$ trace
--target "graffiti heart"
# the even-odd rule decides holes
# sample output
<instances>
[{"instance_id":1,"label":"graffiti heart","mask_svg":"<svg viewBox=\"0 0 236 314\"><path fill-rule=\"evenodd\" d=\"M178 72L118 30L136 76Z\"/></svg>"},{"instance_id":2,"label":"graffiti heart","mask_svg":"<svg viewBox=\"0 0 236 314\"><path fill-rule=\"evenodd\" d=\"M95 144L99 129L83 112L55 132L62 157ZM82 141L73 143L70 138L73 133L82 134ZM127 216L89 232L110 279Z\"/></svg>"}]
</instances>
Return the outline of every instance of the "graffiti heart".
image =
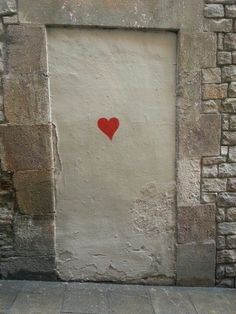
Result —
<instances>
[{"instance_id":1,"label":"graffiti heart","mask_svg":"<svg viewBox=\"0 0 236 314\"><path fill-rule=\"evenodd\" d=\"M102 117L97 121L97 125L100 130L111 140L118 129L120 124L119 119L115 117L113 117L109 119Z\"/></svg>"}]
</instances>

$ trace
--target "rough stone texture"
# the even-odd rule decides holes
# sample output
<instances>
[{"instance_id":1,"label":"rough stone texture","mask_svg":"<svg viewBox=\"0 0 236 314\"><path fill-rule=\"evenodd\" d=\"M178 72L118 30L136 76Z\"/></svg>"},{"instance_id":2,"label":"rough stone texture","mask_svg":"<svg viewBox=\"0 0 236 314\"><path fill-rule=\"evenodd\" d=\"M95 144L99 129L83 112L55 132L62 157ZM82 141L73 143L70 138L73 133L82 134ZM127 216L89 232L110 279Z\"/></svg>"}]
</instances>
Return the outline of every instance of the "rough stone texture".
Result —
<instances>
[{"instance_id":1,"label":"rough stone texture","mask_svg":"<svg viewBox=\"0 0 236 314\"><path fill-rule=\"evenodd\" d=\"M236 18L236 5L226 5L225 8L225 16L229 18Z\"/></svg>"},{"instance_id":2,"label":"rough stone texture","mask_svg":"<svg viewBox=\"0 0 236 314\"><path fill-rule=\"evenodd\" d=\"M229 180L228 178L227 189L228 191L232 191L232 192L236 191L236 179L234 178L230 178Z\"/></svg>"},{"instance_id":3,"label":"rough stone texture","mask_svg":"<svg viewBox=\"0 0 236 314\"><path fill-rule=\"evenodd\" d=\"M235 221L236 223L236 208L228 208L227 211L227 216L226 214L227 220L228 221L233 221L231 222ZM235 184L235 180L234 178L234 182Z\"/></svg>"},{"instance_id":4,"label":"rough stone texture","mask_svg":"<svg viewBox=\"0 0 236 314\"><path fill-rule=\"evenodd\" d=\"M231 84L230 82L228 93L229 97L236 97L236 82L232 82Z\"/></svg>"},{"instance_id":5,"label":"rough stone texture","mask_svg":"<svg viewBox=\"0 0 236 314\"><path fill-rule=\"evenodd\" d=\"M10 14L14 14L16 11L16 1L14 0L2 0L0 3L0 16L8 15Z\"/></svg>"},{"instance_id":6,"label":"rough stone texture","mask_svg":"<svg viewBox=\"0 0 236 314\"><path fill-rule=\"evenodd\" d=\"M215 245L213 240L213 242L202 244L197 244L193 243L187 244L182 244L178 245L177 250L177 284L186 286L191 285L199 286L206 285L210 286L215 284Z\"/></svg>"},{"instance_id":7,"label":"rough stone texture","mask_svg":"<svg viewBox=\"0 0 236 314\"><path fill-rule=\"evenodd\" d=\"M5 126L1 125L0 128L1 147L5 147L4 153L3 164L6 169L14 171L23 170L31 170L50 169L52 165L51 137L51 129L50 125L45 125L37 126L39 125L29 126Z\"/></svg>"},{"instance_id":8,"label":"rough stone texture","mask_svg":"<svg viewBox=\"0 0 236 314\"><path fill-rule=\"evenodd\" d=\"M230 118L228 114L222 114L221 117L222 115L221 126L223 131L228 130L229 130L230 125L229 121L229 117Z\"/></svg>"},{"instance_id":9,"label":"rough stone texture","mask_svg":"<svg viewBox=\"0 0 236 314\"><path fill-rule=\"evenodd\" d=\"M177 225L178 231L178 243L182 244L190 242L201 242L209 240L214 240L215 236L215 205L195 205L197 206L185 207L179 207L177 220L178 226Z\"/></svg>"},{"instance_id":10,"label":"rough stone texture","mask_svg":"<svg viewBox=\"0 0 236 314\"><path fill-rule=\"evenodd\" d=\"M232 130L236 130L236 115L231 115L230 118L230 129Z\"/></svg>"},{"instance_id":11,"label":"rough stone texture","mask_svg":"<svg viewBox=\"0 0 236 314\"><path fill-rule=\"evenodd\" d=\"M232 63L232 56L231 52L221 51L217 53L217 61L218 65L228 65Z\"/></svg>"},{"instance_id":12,"label":"rough stone texture","mask_svg":"<svg viewBox=\"0 0 236 314\"><path fill-rule=\"evenodd\" d=\"M225 35L224 40L224 49L227 50L235 50L236 48L236 34L234 33L229 33Z\"/></svg>"},{"instance_id":13,"label":"rough stone texture","mask_svg":"<svg viewBox=\"0 0 236 314\"><path fill-rule=\"evenodd\" d=\"M235 113L236 111L236 98L227 98L226 100L222 102L221 111L222 112Z\"/></svg>"},{"instance_id":14,"label":"rough stone texture","mask_svg":"<svg viewBox=\"0 0 236 314\"><path fill-rule=\"evenodd\" d=\"M218 113L219 109L221 105L221 101L219 100L210 100L206 101L203 101L202 104L202 112L205 113Z\"/></svg>"},{"instance_id":15,"label":"rough stone texture","mask_svg":"<svg viewBox=\"0 0 236 314\"><path fill-rule=\"evenodd\" d=\"M220 235L235 235L236 233L236 222L227 222L223 223L219 223L218 226L218 231Z\"/></svg>"},{"instance_id":16,"label":"rough stone texture","mask_svg":"<svg viewBox=\"0 0 236 314\"><path fill-rule=\"evenodd\" d=\"M231 32L233 27L233 21L229 19L207 19L205 22L204 27L205 31L214 32Z\"/></svg>"},{"instance_id":17,"label":"rough stone texture","mask_svg":"<svg viewBox=\"0 0 236 314\"><path fill-rule=\"evenodd\" d=\"M236 146L232 146L230 147L229 148L229 154L228 161L231 162L236 162Z\"/></svg>"},{"instance_id":18,"label":"rough stone texture","mask_svg":"<svg viewBox=\"0 0 236 314\"><path fill-rule=\"evenodd\" d=\"M53 186L52 171L18 171L13 176L16 193L18 209L21 214L30 215L42 215L54 212Z\"/></svg>"},{"instance_id":19,"label":"rough stone texture","mask_svg":"<svg viewBox=\"0 0 236 314\"><path fill-rule=\"evenodd\" d=\"M217 177L218 173L218 169L217 165L209 165L207 166L203 166L202 169L202 177L208 178L212 178Z\"/></svg>"},{"instance_id":20,"label":"rough stone texture","mask_svg":"<svg viewBox=\"0 0 236 314\"><path fill-rule=\"evenodd\" d=\"M207 4L209 5L205 5L204 10L204 16L210 18L220 17L224 17L224 6L220 4Z\"/></svg>"},{"instance_id":21,"label":"rough stone texture","mask_svg":"<svg viewBox=\"0 0 236 314\"><path fill-rule=\"evenodd\" d=\"M217 254L217 262L220 263L235 263L236 261L236 250L221 250L223 251L218 251Z\"/></svg>"},{"instance_id":22,"label":"rough stone texture","mask_svg":"<svg viewBox=\"0 0 236 314\"><path fill-rule=\"evenodd\" d=\"M216 192L225 191L226 189L227 179L203 179L202 182L202 191L206 192Z\"/></svg>"},{"instance_id":23,"label":"rough stone texture","mask_svg":"<svg viewBox=\"0 0 236 314\"><path fill-rule=\"evenodd\" d=\"M236 247L236 235L231 235L233 236L227 236L227 240L226 244L227 242L227 247L230 249L235 249ZM233 266L236 267L236 265Z\"/></svg>"},{"instance_id":24,"label":"rough stone texture","mask_svg":"<svg viewBox=\"0 0 236 314\"><path fill-rule=\"evenodd\" d=\"M227 177L232 177L236 176L236 163L227 163L223 164L220 164L219 167L219 176L222 177L226 178Z\"/></svg>"},{"instance_id":25,"label":"rough stone texture","mask_svg":"<svg viewBox=\"0 0 236 314\"><path fill-rule=\"evenodd\" d=\"M205 83L221 83L221 69L219 68L211 68L207 69L203 69L202 72L202 82Z\"/></svg>"},{"instance_id":26,"label":"rough stone texture","mask_svg":"<svg viewBox=\"0 0 236 314\"><path fill-rule=\"evenodd\" d=\"M202 159L203 165L216 165L226 162L226 158L223 156L218 156L214 157L205 157Z\"/></svg>"},{"instance_id":27,"label":"rough stone texture","mask_svg":"<svg viewBox=\"0 0 236 314\"><path fill-rule=\"evenodd\" d=\"M231 65L229 66L223 67L222 72L222 80L223 82L227 82L236 81L236 67L235 65Z\"/></svg>"},{"instance_id":28,"label":"rough stone texture","mask_svg":"<svg viewBox=\"0 0 236 314\"><path fill-rule=\"evenodd\" d=\"M222 99L227 97L227 93L228 85L226 84L204 84L202 88L203 96L203 100L216 99Z\"/></svg>"},{"instance_id":29,"label":"rough stone texture","mask_svg":"<svg viewBox=\"0 0 236 314\"><path fill-rule=\"evenodd\" d=\"M228 193L224 192L226 193L219 193L217 203L218 206L225 207L232 207L236 206L236 193Z\"/></svg>"},{"instance_id":30,"label":"rough stone texture","mask_svg":"<svg viewBox=\"0 0 236 314\"><path fill-rule=\"evenodd\" d=\"M224 132L223 133L222 140L222 144L225 145L236 145L236 133L234 132L230 132L226 131Z\"/></svg>"}]
</instances>

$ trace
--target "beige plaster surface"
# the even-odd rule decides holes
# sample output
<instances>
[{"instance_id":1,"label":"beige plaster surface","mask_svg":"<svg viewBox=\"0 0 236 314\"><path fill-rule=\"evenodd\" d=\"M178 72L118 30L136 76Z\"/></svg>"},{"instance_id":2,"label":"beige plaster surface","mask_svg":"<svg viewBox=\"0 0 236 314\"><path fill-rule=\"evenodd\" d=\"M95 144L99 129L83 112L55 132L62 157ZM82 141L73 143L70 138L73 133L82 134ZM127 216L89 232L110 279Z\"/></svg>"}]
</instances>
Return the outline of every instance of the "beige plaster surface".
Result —
<instances>
[{"instance_id":1,"label":"beige plaster surface","mask_svg":"<svg viewBox=\"0 0 236 314\"><path fill-rule=\"evenodd\" d=\"M61 166L56 169L56 235L57 265L60 278L68 280L98 280L136 282L172 283L174 279L175 268L175 108L176 34L168 32L150 32L115 30L56 29L48 29L48 43L52 121L56 125L58 153ZM111 142L98 128L97 120L102 117L117 117L120 121L120 126Z\"/></svg>"}]
</instances>

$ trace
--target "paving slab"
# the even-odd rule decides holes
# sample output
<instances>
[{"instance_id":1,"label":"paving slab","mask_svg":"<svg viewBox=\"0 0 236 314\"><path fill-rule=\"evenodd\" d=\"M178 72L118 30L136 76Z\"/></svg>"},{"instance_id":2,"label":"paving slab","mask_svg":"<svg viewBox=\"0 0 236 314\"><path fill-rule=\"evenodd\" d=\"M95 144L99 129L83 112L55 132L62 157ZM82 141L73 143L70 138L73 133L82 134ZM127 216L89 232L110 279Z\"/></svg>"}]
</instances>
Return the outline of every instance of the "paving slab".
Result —
<instances>
[{"instance_id":1,"label":"paving slab","mask_svg":"<svg viewBox=\"0 0 236 314\"><path fill-rule=\"evenodd\" d=\"M24 282L6 281L1 281L0 284L0 313L4 313L8 311L11 307L15 300L18 294L22 289L24 285Z\"/></svg>"}]
</instances>

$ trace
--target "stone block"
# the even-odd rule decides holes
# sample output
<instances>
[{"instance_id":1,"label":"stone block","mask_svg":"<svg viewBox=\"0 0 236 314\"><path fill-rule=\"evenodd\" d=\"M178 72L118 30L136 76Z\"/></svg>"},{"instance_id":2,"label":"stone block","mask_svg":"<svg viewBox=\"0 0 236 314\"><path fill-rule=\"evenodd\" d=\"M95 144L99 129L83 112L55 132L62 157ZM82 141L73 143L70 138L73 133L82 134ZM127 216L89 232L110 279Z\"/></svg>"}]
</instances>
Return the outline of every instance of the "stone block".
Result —
<instances>
[{"instance_id":1,"label":"stone block","mask_svg":"<svg viewBox=\"0 0 236 314\"><path fill-rule=\"evenodd\" d=\"M178 191L177 195L178 201L179 206L186 206L190 205L197 204L200 202L200 176L201 172L200 161L199 159L187 159L187 158L178 161L178 166L177 187Z\"/></svg>"},{"instance_id":2,"label":"stone block","mask_svg":"<svg viewBox=\"0 0 236 314\"><path fill-rule=\"evenodd\" d=\"M224 131L229 130L229 115L227 114L222 114L222 130Z\"/></svg>"},{"instance_id":3,"label":"stone block","mask_svg":"<svg viewBox=\"0 0 236 314\"><path fill-rule=\"evenodd\" d=\"M12 15L14 16L4 16L3 19L3 24L7 25L8 23L8 25L11 24L17 24L19 23L18 18L18 16L16 15Z\"/></svg>"},{"instance_id":4,"label":"stone block","mask_svg":"<svg viewBox=\"0 0 236 314\"><path fill-rule=\"evenodd\" d=\"M234 222L236 222L236 208L232 207L234 208L228 208L226 212L226 217L227 221ZM235 182L235 179L234 180Z\"/></svg>"},{"instance_id":5,"label":"stone block","mask_svg":"<svg viewBox=\"0 0 236 314\"><path fill-rule=\"evenodd\" d=\"M202 72L202 82L205 83L221 83L221 69L219 68L209 68L207 69L203 69Z\"/></svg>"},{"instance_id":6,"label":"stone block","mask_svg":"<svg viewBox=\"0 0 236 314\"><path fill-rule=\"evenodd\" d=\"M236 193L232 193L223 192L219 193L217 201L217 205L220 207L236 207Z\"/></svg>"},{"instance_id":7,"label":"stone block","mask_svg":"<svg viewBox=\"0 0 236 314\"><path fill-rule=\"evenodd\" d=\"M214 99L222 99L227 97L227 94L228 84L204 84L202 87L202 94L203 100Z\"/></svg>"},{"instance_id":8,"label":"stone block","mask_svg":"<svg viewBox=\"0 0 236 314\"><path fill-rule=\"evenodd\" d=\"M218 223L226 221L225 220L225 209L223 208L219 208L217 209L216 220Z\"/></svg>"},{"instance_id":9,"label":"stone block","mask_svg":"<svg viewBox=\"0 0 236 314\"><path fill-rule=\"evenodd\" d=\"M224 38L224 49L227 50L231 51L236 49L236 34L234 33L227 33Z\"/></svg>"},{"instance_id":10,"label":"stone block","mask_svg":"<svg viewBox=\"0 0 236 314\"><path fill-rule=\"evenodd\" d=\"M221 51L217 53L217 64L220 65L228 65L232 63L232 56L231 52Z\"/></svg>"},{"instance_id":11,"label":"stone block","mask_svg":"<svg viewBox=\"0 0 236 314\"><path fill-rule=\"evenodd\" d=\"M236 145L236 132L234 132L224 131L222 137L222 144L225 145Z\"/></svg>"},{"instance_id":12,"label":"stone block","mask_svg":"<svg viewBox=\"0 0 236 314\"><path fill-rule=\"evenodd\" d=\"M232 52L232 63L235 64L236 64L236 52ZM235 26L235 30L236 32L236 28ZM236 26L236 21L235 24Z\"/></svg>"},{"instance_id":13,"label":"stone block","mask_svg":"<svg viewBox=\"0 0 236 314\"><path fill-rule=\"evenodd\" d=\"M235 113L236 111L236 98L227 98L227 99L223 101L221 107L220 111L222 112Z\"/></svg>"},{"instance_id":14,"label":"stone block","mask_svg":"<svg viewBox=\"0 0 236 314\"><path fill-rule=\"evenodd\" d=\"M233 25L233 21L230 19L216 19L210 18L212 19L206 19L205 22L204 26L204 30L210 32L232 32Z\"/></svg>"},{"instance_id":15,"label":"stone block","mask_svg":"<svg viewBox=\"0 0 236 314\"><path fill-rule=\"evenodd\" d=\"M203 166L202 169L202 177L208 178L212 178L217 177L218 173L218 169L217 165L209 165L207 166Z\"/></svg>"},{"instance_id":16,"label":"stone block","mask_svg":"<svg viewBox=\"0 0 236 314\"><path fill-rule=\"evenodd\" d=\"M207 4L206 6L205 4L204 11L204 16L210 18L215 18L224 17L224 6L221 4Z\"/></svg>"},{"instance_id":17,"label":"stone block","mask_svg":"<svg viewBox=\"0 0 236 314\"><path fill-rule=\"evenodd\" d=\"M52 171L19 171L14 173L13 178L17 201L18 209L22 214L29 215L41 215L54 212L54 197L53 193L54 191L53 182Z\"/></svg>"},{"instance_id":18,"label":"stone block","mask_svg":"<svg viewBox=\"0 0 236 314\"><path fill-rule=\"evenodd\" d=\"M216 201L217 193L206 193L202 192L201 195L201 202L204 204L215 203Z\"/></svg>"},{"instance_id":19,"label":"stone block","mask_svg":"<svg viewBox=\"0 0 236 314\"><path fill-rule=\"evenodd\" d=\"M224 35L226 34L222 33L218 33L217 36L217 45L218 51L220 51L224 50Z\"/></svg>"},{"instance_id":20,"label":"stone block","mask_svg":"<svg viewBox=\"0 0 236 314\"><path fill-rule=\"evenodd\" d=\"M236 251L235 249L233 250L226 250L218 251L217 254L217 263L235 263L236 261Z\"/></svg>"},{"instance_id":21,"label":"stone block","mask_svg":"<svg viewBox=\"0 0 236 314\"><path fill-rule=\"evenodd\" d=\"M203 114L198 117L195 115L188 115L179 116L179 133L180 131L179 140L179 152L180 156L197 157L204 156L215 156L220 154L219 147L220 149L220 138L221 120L220 115L216 114Z\"/></svg>"},{"instance_id":22,"label":"stone block","mask_svg":"<svg viewBox=\"0 0 236 314\"><path fill-rule=\"evenodd\" d=\"M236 163L223 163L225 164L220 164L219 167L219 176L222 177L226 178L227 177L232 177L236 176Z\"/></svg>"},{"instance_id":23,"label":"stone block","mask_svg":"<svg viewBox=\"0 0 236 314\"><path fill-rule=\"evenodd\" d=\"M235 249L236 247L236 235L229 235L231 236L227 236L226 239L226 243L228 248L231 249Z\"/></svg>"},{"instance_id":24,"label":"stone block","mask_svg":"<svg viewBox=\"0 0 236 314\"><path fill-rule=\"evenodd\" d=\"M221 100L206 100L208 101L203 101L202 104L202 112L205 113L217 113L219 110L221 106Z\"/></svg>"},{"instance_id":25,"label":"stone block","mask_svg":"<svg viewBox=\"0 0 236 314\"><path fill-rule=\"evenodd\" d=\"M19 256L35 256L52 255L55 253L54 240L54 234L55 228L53 215L36 216L33 218L29 216L23 216L17 215L14 222L15 248L16 251Z\"/></svg>"},{"instance_id":26,"label":"stone block","mask_svg":"<svg viewBox=\"0 0 236 314\"><path fill-rule=\"evenodd\" d=\"M10 126L2 125L0 128L1 150L4 155L2 162L2 166L7 170L11 171L26 170L43 170L52 168L52 152L51 127L50 125L18 126Z\"/></svg>"},{"instance_id":27,"label":"stone block","mask_svg":"<svg viewBox=\"0 0 236 314\"><path fill-rule=\"evenodd\" d=\"M205 0L206 3L210 3L219 4L217 3L224 4L235 4L235 0Z\"/></svg>"},{"instance_id":28,"label":"stone block","mask_svg":"<svg viewBox=\"0 0 236 314\"><path fill-rule=\"evenodd\" d=\"M8 123L13 124L44 124L49 123L50 119L49 97L48 90L48 78L41 74L23 74L21 75L9 75L5 76L3 81L4 99L5 113Z\"/></svg>"},{"instance_id":29,"label":"stone block","mask_svg":"<svg viewBox=\"0 0 236 314\"><path fill-rule=\"evenodd\" d=\"M227 82L236 81L236 66L234 65L229 65L231 66L227 66L223 67L222 72L222 80L223 82Z\"/></svg>"},{"instance_id":30,"label":"stone block","mask_svg":"<svg viewBox=\"0 0 236 314\"><path fill-rule=\"evenodd\" d=\"M226 5L225 8L225 16L228 18L236 18L236 5Z\"/></svg>"},{"instance_id":31,"label":"stone block","mask_svg":"<svg viewBox=\"0 0 236 314\"><path fill-rule=\"evenodd\" d=\"M236 115L230 115L230 129L232 130L236 130Z\"/></svg>"},{"instance_id":32,"label":"stone block","mask_svg":"<svg viewBox=\"0 0 236 314\"><path fill-rule=\"evenodd\" d=\"M219 279L223 278L225 275L225 266L223 265L217 265L216 270L216 278Z\"/></svg>"},{"instance_id":33,"label":"stone block","mask_svg":"<svg viewBox=\"0 0 236 314\"><path fill-rule=\"evenodd\" d=\"M226 265L225 270L225 275L228 277L235 277L236 275L236 264L232 264L234 265Z\"/></svg>"},{"instance_id":34,"label":"stone block","mask_svg":"<svg viewBox=\"0 0 236 314\"><path fill-rule=\"evenodd\" d=\"M207 192L219 192L224 191L226 190L227 180L227 179L212 178L210 179L203 179L202 182L202 191Z\"/></svg>"},{"instance_id":35,"label":"stone block","mask_svg":"<svg viewBox=\"0 0 236 314\"><path fill-rule=\"evenodd\" d=\"M40 256L14 257L10 258L5 262L1 264L1 272L4 279L29 280L56 280L57 278L55 267L56 269L55 262L55 256Z\"/></svg>"},{"instance_id":36,"label":"stone block","mask_svg":"<svg viewBox=\"0 0 236 314\"><path fill-rule=\"evenodd\" d=\"M236 180L235 178L232 178L228 179L227 187L227 191L234 192L236 191Z\"/></svg>"},{"instance_id":37,"label":"stone block","mask_svg":"<svg viewBox=\"0 0 236 314\"><path fill-rule=\"evenodd\" d=\"M234 286L234 279L232 278L225 278L227 279L223 279L216 282L217 283L217 287L222 288L233 288Z\"/></svg>"},{"instance_id":38,"label":"stone block","mask_svg":"<svg viewBox=\"0 0 236 314\"><path fill-rule=\"evenodd\" d=\"M190 286L215 286L215 252L216 248L214 242L210 242L203 244L196 244L194 243L177 245L177 263L176 267L177 277L177 285Z\"/></svg>"},{"instance_id":39,"label":"stone block","mask_svg":"<svg viewBox=\"0 0 236 314\"><path fill-rule=\"evenodd\" d=\"M46 33L45 28L41 26L17 25L10 25L7 27L6 42L7 55L6 62L6 73L17 74L31 74L36 73L47 74L47 64L46 41Z\"/></svg>"},{"instance_id":40,"label":"stone block","mask_svg":"<svg viewBox=\"0 0 236 314\"><path fill-rule=\"evenodd\" d=\"M16 0L1 0L0 3L0 16L8 15L13 14L16 12Z\"/></svg>"},{"instance_id":41,"label":"stone block","mask_svg":"<svg viewBox=\"0 0 236 314\"><path fill-rule=\"evenodd\" d=\"M203 242L207 240L211 240L215 239L215 205L195 205L197 206L185 207L179 207L177 215L178 242L180 244L192 242Z\"/></svg>"},{"instance_id":42,"label":"stone block","mask_svg":"<svg viewBox=\"0 0 236 314\"><path fill-rule=\"evenodd\" d=\"M223 223L219 223L218 226L218 234L221 235L236 235L236 222L225 222Z\"/></svg>"},{"instance_id":43,"label":"stone block","mask_svg":"<svg viewBox=\"0 0 236 314\"><path fill-rule=\"evenodd\" d=\"M218 156L214 157L203 157L202 161L203 165L217 165L223 163L227 162L226 161L226 157L222 156Z\"/></svg>"},{"instance_id":44,"label":"stone block","mask_svg":"<svg viewBox=\"0 0 236 314\"><path fill-rule=\"evenodd\" d=\"M219 249L224 249L226 244L225 240L225 236L217 236L216 245L218 250Z\"/></svg>"},{"instance_id":45,"label":"stone block","mask_svg":"<svg viewBox=\"0 0 236 314\"><path fill-rule=\"evenodd\" d=\"M231 162L236 162L236 146L230 146L229 149L229 154L228 161Z\"/></svg>"},{"instance_id":46,"label":"stone block","mask_svg":"<svg viewBox=\"0 0 236 314\"><path fill-rule=\"evenodd\" d=\"M236 82L231 82L233 83L230 83L229 87L228 92L229 97L236 97Z\"/></svg>"}]
</instances>

